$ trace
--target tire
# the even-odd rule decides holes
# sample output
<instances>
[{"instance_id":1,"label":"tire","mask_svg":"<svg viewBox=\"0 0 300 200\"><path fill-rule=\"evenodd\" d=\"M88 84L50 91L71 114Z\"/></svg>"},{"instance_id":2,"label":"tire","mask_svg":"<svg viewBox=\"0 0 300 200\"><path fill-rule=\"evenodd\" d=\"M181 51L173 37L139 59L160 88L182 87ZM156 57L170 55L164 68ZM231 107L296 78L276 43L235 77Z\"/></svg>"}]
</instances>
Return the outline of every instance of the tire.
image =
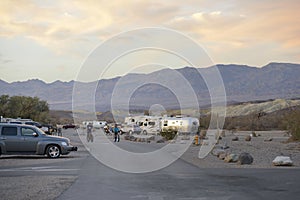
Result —
<instances>
[{"instance_id":1,"label":"tire","mask_svg":"<svg viewBox=\"0 0 300 200\"><path fill-rule=\"evenodd\" d=\"M49 145L46 150L46 153L49 158L58 158L61 154L60 148L56 145Z\"/></svg>"}]
</instances>

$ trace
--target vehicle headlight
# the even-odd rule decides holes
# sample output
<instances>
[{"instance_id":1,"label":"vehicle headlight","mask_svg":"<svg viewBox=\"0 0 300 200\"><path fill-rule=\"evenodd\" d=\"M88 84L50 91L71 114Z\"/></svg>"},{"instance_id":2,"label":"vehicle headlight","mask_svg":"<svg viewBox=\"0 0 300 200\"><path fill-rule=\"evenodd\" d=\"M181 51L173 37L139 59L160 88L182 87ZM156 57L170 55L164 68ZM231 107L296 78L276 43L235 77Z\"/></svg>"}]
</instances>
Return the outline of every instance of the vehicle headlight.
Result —
<instances>
[{"instance_id":1,"label":"vehicle headlight","mask_svg":"<svg viewBox=\"0 0 300 200\"><path fill-rule=\"evenodd\" d=\"M67 143L66 142L62 142L61 143L63 146L67 146Z\"/></svg>"}]
</instances>

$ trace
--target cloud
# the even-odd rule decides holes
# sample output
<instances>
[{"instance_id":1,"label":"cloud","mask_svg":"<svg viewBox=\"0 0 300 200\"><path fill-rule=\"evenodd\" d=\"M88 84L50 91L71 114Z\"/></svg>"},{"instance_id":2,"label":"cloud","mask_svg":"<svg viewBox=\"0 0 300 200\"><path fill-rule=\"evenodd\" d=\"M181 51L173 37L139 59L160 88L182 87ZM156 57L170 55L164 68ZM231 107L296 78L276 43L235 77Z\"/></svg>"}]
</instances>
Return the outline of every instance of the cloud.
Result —
<instances>
[{"instance_id":1,"label":"cloud","mask_svg":"<svg viewBox=\"0 0 300 200\"><path fill-rule=\"evenodd\" d=\"M278 0L252 1L241 0L221 1L200 1L196 0L178 1L140 1L132 0L122 1L106 0L102 1L92 0L54 1L42 2L22 0L17 1L1 0L0 5L0 37L10 38L15 37L24 37L29 38L59 54L74 54L79 55L93 49L96 44L120 32L139 27L154 26L165 26L189 34L199 42L207 45L215 51L221 51L225 48L234 50L266 43L275 43L285 49L292 49L299 52L300 40L300 18L299 13L300 5L297 0L282 1Z\"/></svg>"}]
</instances>

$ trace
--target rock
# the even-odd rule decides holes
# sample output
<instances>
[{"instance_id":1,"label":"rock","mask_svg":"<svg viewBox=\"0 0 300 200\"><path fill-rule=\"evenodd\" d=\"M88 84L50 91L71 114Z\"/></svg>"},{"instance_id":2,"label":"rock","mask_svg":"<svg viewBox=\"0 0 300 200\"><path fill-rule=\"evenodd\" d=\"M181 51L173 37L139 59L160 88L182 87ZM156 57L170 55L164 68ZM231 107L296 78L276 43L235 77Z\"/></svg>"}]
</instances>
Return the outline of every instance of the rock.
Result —
<instances>
[{"instance_id":1,"label":"rock","mask_svg":"<svg viewBox=\"0 0 300 200\"><path fill-rule=\"evenodd\" d=\"M124 140L130 140L130 136L129 135L125 135L124 138Z\"/></svg>"},{"instance_id":2,"label":"rock","mask_svg":"<svg viewBox=\"0 0 300 200\"><path fill-rule=\"evenodd\" d=\"M253 137L257 137L256 133L254 132L256 131L252 131L251 135L249 136Z\"/></svg>"},{"instance_id":3,"label":"rock","mask_svg":"<svg viewBox=\"0 0 300 200\"><path fill-rule=\"evenodd\" d=\"M272 162L273 165L276 166L292 166L293 164L293 162L290 157L286 156L277 156Z\"/></svg>"},{"instance_id":4,"label":"rock","mask_svg":"<svg viewBox=\"0 0 300 200\"><path fill-rule=\"evenodd\" d=\"M221 149L225 149L224 150L229 148L229 147L226 142L225 142L223 146L221 146Z\"/></svg>"},{"instance_id":5,"label":"rock","mask_svg":"<svg viewBox=\"0 0 300 200\"><path fill-rule=\"evenodd\" d=\"M225 152L224 153L220 153L218 157L220 160L224 160L227 155Z\"/></svg>"},{"instance_id":6,"label":"rock","mask_svg":"<svg viewBox=\"0 0 300 200\"><path fill-rule=\"evenodd\" d=\"M268 138L263 140L265 141L263 142L269 142L273 140L273 138Z\"/></svg>"},{"instance_id":7,"label":"rock","mask_svg":"<svg viewBox=\"0 0 300 200\"><path fill-rule=\"evenodd\" d=\"M245 137L245 141L251 141L252 137L249 135L248 135Z\"/></svg>"},{"instance_id":8,"label":"rock","mask_svg":"<svg viewBox=\"0 0 300 200\"><path fill-rule=\"evenodd\" d=\"M212 155L219 157L220 154L225 153L227 153L222 149L215 149L212 151Z\"/></svg>"},{"instance_id":9,"label":"rock","mask_svg":"<svg viewBox=\"0 0 300 200\"><path fill-rule=\"evenodd\" d=\"M157 143L162 143L166 142L162 139L158 140L157 139Z\"/></svg>"},{"instance_id":10,"label":"rock","mask_svg":"<svg viewBox=\"0 0 300 200\"><path fill-rule=\"evenodd\" d=\"M232 141L238 141L239 139L236 135L233 139L232 137Z\"/></svg>"},{"instance_id":11,"label":"rock","mask_svg":"<svg viewBox=\"0 0 300 200\"><path fill-rule=\"evenodd\" d=\"M239 156L233 153L228 155L224 158L224 162L230 163L231 162L237 162L239 158Z\"/></svg>"},{"instance_id":12,"label":"rock","mask_svg":"<svg viewBox=\"0 0 300 200\"><path fill-rule=\"evenodd\" d=\"M238 158L238 164L242 165L247 164L252 164L254 159L253 158L249 153L241 153Z\"/></svg>"}]
</instances>

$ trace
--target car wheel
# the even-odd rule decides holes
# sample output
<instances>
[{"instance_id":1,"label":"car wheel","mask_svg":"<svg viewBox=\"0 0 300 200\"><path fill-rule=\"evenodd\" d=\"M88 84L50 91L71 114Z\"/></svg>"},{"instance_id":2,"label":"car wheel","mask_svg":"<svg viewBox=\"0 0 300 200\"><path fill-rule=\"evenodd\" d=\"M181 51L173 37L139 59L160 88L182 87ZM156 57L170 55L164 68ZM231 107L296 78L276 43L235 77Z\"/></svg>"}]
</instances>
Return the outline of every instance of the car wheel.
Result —
<instances>
[{"instance_id":1,"label":"car wheel","mask_svg":"<svg viewBox=\"0 0 300 200\"><path fill-rule=\"evenodd\" d=\"M49 145L47 148L46 152L48 157L51 158L57 158L59 157L61 153L59 147L55 145Z\"/></svg>"}]
</instances>

